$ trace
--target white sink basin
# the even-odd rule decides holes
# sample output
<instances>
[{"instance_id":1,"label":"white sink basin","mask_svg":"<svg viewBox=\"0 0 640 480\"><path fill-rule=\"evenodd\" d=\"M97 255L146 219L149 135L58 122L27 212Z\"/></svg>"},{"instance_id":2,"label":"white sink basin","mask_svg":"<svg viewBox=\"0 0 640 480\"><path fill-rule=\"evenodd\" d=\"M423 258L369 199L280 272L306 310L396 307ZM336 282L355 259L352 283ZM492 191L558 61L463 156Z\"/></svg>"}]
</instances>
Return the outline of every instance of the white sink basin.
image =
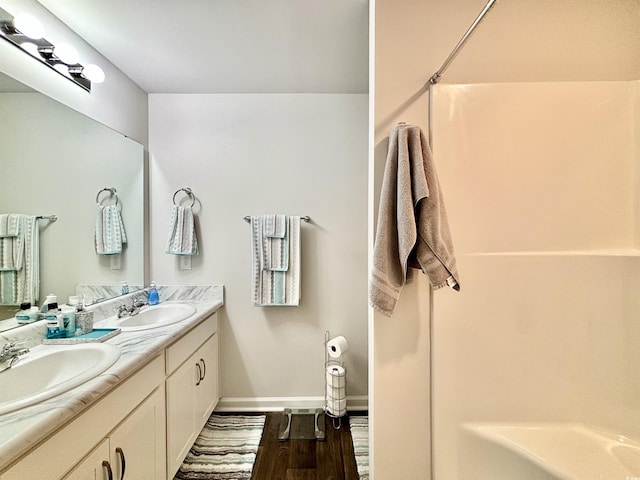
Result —
<instances>
[{"instance_id":1,"label":"white sink basin","mask_svg":"<svg viewBox=\"0 0 640 480\"><path fill-rule=\"evenodd\" d=\"M56 396L82 384L105 371L115 363L120 356L120 349L114 345L98 343L96 344L61 345L43 345L32 348L30 352L20 357L19 361L10 368L0 372L0 415L8 413L40 402Z\"/></svg>"},{"instance_id":2,"label":"white sink basin","mask_svg":"<svg viewBox=\"0 0 640 480\"><path fill-rule=\"evenodd\" d=\"M149 329L169 325L187 319L195 313L196 309L194 305L183 303L168 303L152 306L145 306L138 314L125 318L117 325L123 331L132 331Z\"/></svg>"}]
</instances>

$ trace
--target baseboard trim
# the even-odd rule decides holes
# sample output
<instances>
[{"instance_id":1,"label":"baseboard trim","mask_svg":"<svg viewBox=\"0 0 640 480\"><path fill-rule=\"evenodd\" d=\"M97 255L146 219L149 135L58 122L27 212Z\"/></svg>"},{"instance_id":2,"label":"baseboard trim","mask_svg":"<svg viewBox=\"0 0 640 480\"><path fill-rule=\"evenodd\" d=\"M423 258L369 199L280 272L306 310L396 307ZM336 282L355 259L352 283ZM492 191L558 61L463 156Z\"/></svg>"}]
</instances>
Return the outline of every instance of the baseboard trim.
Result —
<instances>
[{"instance_id":1,"label":"baseboard trim","mask_svg":"<svg viewBox=\"0 0 640 480\"><path fill-rule=\"evenodd\" d=\"M214 410L218 412L265 412L280 411L286 408L300 408L315 409L324 407L324 397L316 396L309 396L305 397L222 397ZM354 411L368 411L368 396L364 395L362 396L347 396L347 410Z\"/></svg>"}]
</instances>

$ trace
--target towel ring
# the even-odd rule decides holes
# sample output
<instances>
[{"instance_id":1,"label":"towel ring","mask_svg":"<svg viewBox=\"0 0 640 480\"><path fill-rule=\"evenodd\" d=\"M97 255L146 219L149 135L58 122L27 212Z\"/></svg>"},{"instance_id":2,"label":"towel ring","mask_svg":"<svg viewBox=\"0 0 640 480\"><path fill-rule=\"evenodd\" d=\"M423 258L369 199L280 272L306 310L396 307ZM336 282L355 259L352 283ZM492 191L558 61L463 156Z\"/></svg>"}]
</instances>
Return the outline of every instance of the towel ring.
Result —
<instances>
[{"instance_id":1,"label":"towel ring","mask_svg":"<svg viewBox=\"0 0 640 480\"><path fill-rule=\"evenodd\" d=\"M105 187L99 191L96 197L96 204L101 207L101 203L99 199L99 198L102 192L109 192L109 196L115 196L115 205L118 206L119 200L116 189L115 187Z\"/></svg>"},{"instance_id":2,"label":"towel ring","mask_svg":"<svg viewBox=\"0 0 640 480\"><path fill-rule=\"evenodd\" d=\"M176 199L177 194L182 191L184 192L191 198L192 202L189 208L192 208L195 204L196 199L195 196L192 191L190 187L179 188L174 194L173 197L173 204L177 206Z\"/></svg>"}]
</instances>

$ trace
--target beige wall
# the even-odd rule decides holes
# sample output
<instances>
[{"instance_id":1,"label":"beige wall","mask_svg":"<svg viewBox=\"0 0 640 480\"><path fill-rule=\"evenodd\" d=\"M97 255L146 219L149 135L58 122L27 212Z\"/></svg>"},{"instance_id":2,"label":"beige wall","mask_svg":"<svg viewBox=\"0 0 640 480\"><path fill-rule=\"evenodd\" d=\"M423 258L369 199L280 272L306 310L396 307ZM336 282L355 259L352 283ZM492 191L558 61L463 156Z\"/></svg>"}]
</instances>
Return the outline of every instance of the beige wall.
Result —
<instances>
[{"instance_id":1,"label":"beige wall","mask_svg":"<svg viewBox=\"0 0 640 480\"><path fill-rule=\"evenodd\" d=\"M594 0L521 0L512 2L498 2L445 75L442 83L583 81L592 80L630 80L640 78L639 36L640 26L639 4L637 0L602 1ZM398 313L391 319L372 315L370 322L373 350L371 360L373 401L371 415L373 427L373 472L377 480L397 479L399 465L404 478L431 479L429 458L430 440L428 379L429 373L429 295L427 283L421 273L403 290ZM428 127L426 82L438 68L484 6L486 0L418 1L376 0L372 6L375 10L372 73L372 93L374 100L372 135L374 150L371 167L373 212L377 211L378 195L385 158L388 132L395 123L402 121L419 125L426 131ZM517 247L500 236L496 245L491 234L484 231L477 238L474 230L460 230L453 225L454 243L462 248L471 243L481 242L490 251ZM455 202L464 202L466 198L456 198L463 184L456 179L453 186L444 185L445 203L455 209ZM458 302L461 296L444 289L433 294L436 311L440 302ZM474 272L466 274L467 263L463 258L460 269L463 292L475 285ZM634 238L633 227L617 217L617 230L625 239ZM584 246L562 246L558 236L556 248L592 248ZM403 416L411 415L411 422L399 421L401 411ZM514 191L524 186L514 178ZM615 181L615 172L608 171L610 181ZM440 170L442 162L436 154L436 166ZM491 123L492 117L486 116L482 124ZM553 230L546 230L544 234L553 237ZM459 138L459 144L465 146L464 138ZM438 480L454 478L440 475ZM637 197L637 188L630 195Z\"/></svg>"}]
</instances>

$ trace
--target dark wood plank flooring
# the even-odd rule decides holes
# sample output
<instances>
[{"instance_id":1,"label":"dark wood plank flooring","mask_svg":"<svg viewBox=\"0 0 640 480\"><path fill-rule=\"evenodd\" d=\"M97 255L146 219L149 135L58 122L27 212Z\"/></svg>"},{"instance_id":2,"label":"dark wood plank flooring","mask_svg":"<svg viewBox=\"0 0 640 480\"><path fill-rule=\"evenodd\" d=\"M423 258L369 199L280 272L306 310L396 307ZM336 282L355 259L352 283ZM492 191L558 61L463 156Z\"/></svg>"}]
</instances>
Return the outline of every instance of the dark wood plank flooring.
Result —
<instances>
[{"instance_id":1,"label":"dark wood plank flooring","mask_svg":"<svg viewBox=\"0 0 640 480\"><path fill-rule=\"evenodd\" d=\"M281 442L278 438L282 413L267 413L263 436L258 451L252 475L251 480L358 480L358 477L349 426L348 417L342 417L342 427L337 430L333 427L331 418L325 416L325 425L326 439L321 441L302 439L297 439L296 424L292 421L291 435L289 440ZM313 425L313 416L311 416L311 425Z\"/></svg>"}]
</instances>

